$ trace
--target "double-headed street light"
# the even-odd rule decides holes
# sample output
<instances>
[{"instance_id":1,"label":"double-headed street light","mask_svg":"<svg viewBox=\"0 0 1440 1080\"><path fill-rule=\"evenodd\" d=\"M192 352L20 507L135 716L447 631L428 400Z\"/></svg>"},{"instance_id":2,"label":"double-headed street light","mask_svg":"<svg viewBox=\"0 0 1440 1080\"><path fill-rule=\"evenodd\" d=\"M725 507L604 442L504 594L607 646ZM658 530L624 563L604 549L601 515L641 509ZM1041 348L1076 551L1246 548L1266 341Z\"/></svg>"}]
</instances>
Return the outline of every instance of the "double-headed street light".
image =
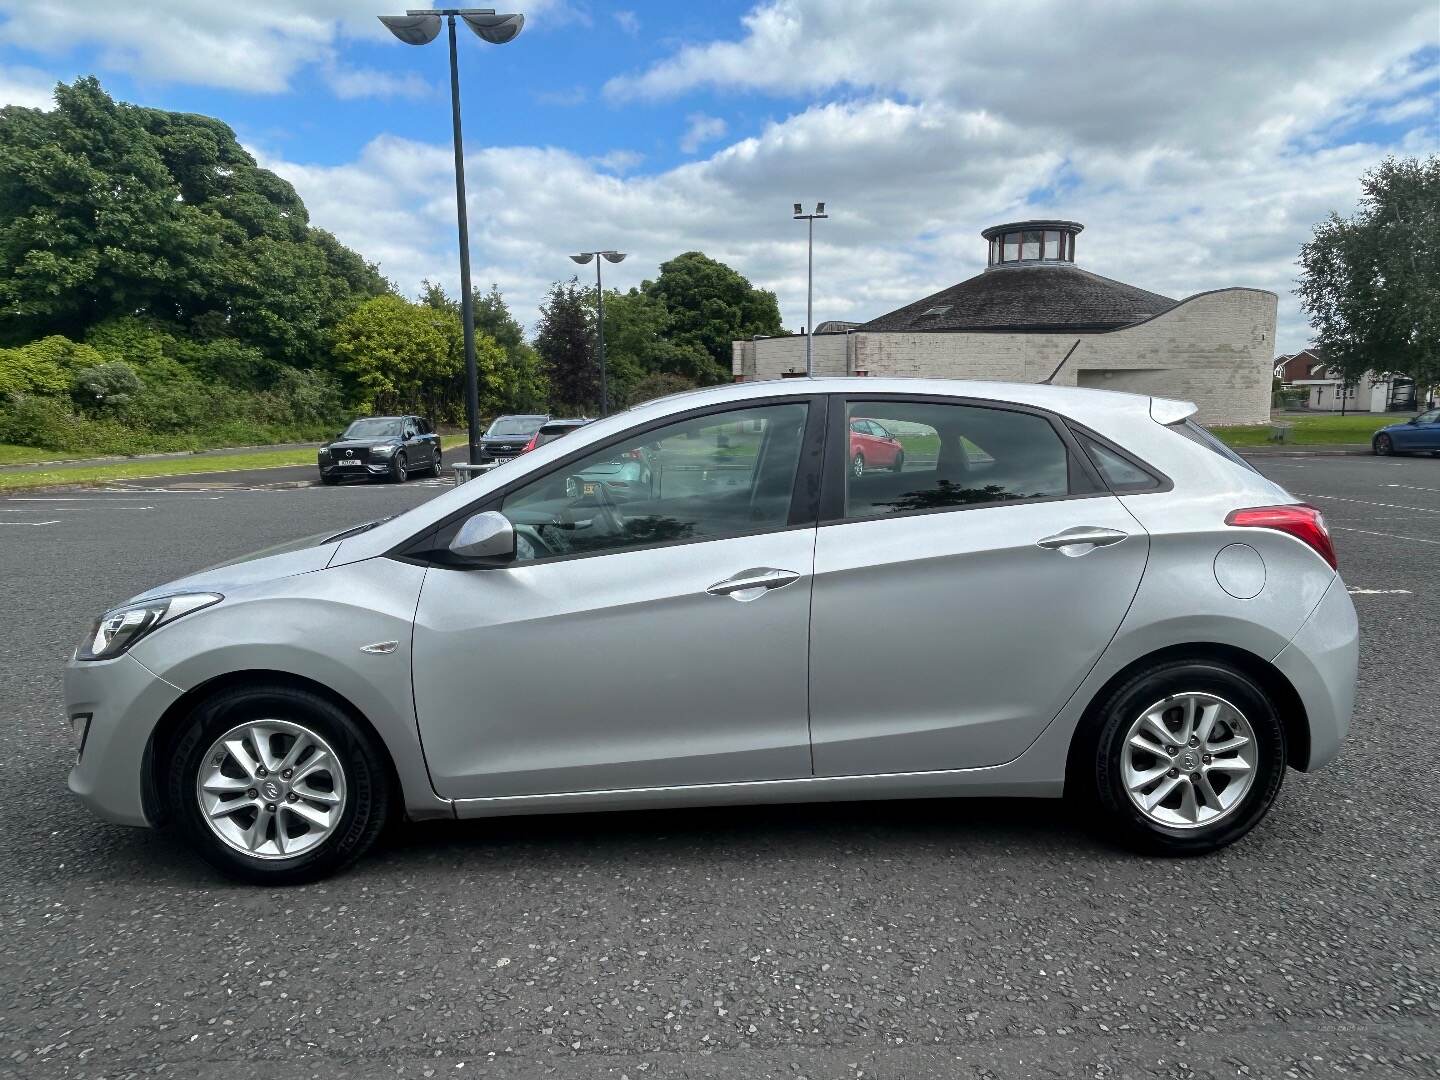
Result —
<instances>
[{"instance_id":1,"label":"double-headed street light","mask_svg":"<svg viewBox=\"0 0 1440 1080\"><path fill-rule=\"evenodd\" d=\"M812 376L813 314L813 220L827 218L825 202L817 202L814 213L805 213L800 202L793 203L793 218L797 220L804 219L808 221L807 274L806 357L806 377Z\"/></svg>"},{"instance_id":2,"label":"double-headed street light","mask_svg":"<svg viewBox=\"0 0 1440 1080\"><path fill-rule=\"evenodd\" d=\"M464 170L455 21L457 16L480 37L491 44L504 44L514 39L524 26L523 14L497 14L494 9L412 9L402 16L379 16L381 22L401 41L411 45L427 45L438 36L443 19L448 25L452 117L460 257L462 318L465 356L467 425L470 464L479 462L479 420L478 381L474 339L474 320L470 273L468 227Z\"/></svg>"},{"instance_id":3,"label":"double-headed street light","mask_svg":"<svg viewBox=\"0 0 1440 1080\"><path fill-rule=\"evenodd\" d=\"M570 256L573 261L582 265L595 261L597 278L597 353L600 376L601 404L601 417L608 415L608 392L604 345L604 318L602 270L603 262L620 263L627 254L612 250L602 251L584 252Z\"/></svg>"}]
</instances>

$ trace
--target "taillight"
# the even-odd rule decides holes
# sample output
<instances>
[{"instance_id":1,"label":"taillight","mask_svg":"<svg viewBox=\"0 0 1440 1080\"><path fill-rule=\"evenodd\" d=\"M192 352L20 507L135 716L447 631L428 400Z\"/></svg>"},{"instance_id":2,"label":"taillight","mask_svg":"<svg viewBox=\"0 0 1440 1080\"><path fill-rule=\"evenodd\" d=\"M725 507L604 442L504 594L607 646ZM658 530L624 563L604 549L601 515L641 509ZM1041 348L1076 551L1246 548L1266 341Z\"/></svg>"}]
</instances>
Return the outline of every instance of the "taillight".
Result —
<instances>
[{"instance_id":1,"label":"taillight","mask_svg":"<svg viewBox=\"0 0 1440 1080\"><path fill-rule=\"evenodd\" d=\"M532 436L522 449L521 453L527 453L535 449L537 444L538 434Z\"/></svg>"},{"instance_id":2,"label":"taillight","mask_svg":"<svg viewBox=\"0 0 1440 1080\"><path fill-rule=\"evenodd\" d=\"M1331 538L1322 514L1317 508L1306 504L1281 505L1233 510L1226 518L1226 525L1273 529L1289 534L1306 543L1334 569L1338 569L1338 562Z\"/></svg>"}]
</instances>

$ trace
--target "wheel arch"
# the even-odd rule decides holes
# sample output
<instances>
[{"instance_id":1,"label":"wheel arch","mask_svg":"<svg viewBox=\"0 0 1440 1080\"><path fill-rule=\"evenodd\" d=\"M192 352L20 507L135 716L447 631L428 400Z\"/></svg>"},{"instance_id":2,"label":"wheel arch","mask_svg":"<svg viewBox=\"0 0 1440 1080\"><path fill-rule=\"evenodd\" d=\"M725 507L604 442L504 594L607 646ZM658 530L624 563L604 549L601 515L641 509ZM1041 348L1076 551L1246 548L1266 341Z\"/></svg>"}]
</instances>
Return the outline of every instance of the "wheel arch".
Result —
<instances>
[{"instance_id":1,"label":"wheel arch","mask_svg":"<svg viewBox=\"0 0 1440 1080\"><path fill-rule=\"evenodd\" d=\"M1111 676L1092 696L1072 734L1066 762L1066 785L1068 789L1083 757L1088 736L1094 729L1099 709L1118 687L1144 670L1160 664L1181 660L1218 661L1234 667L1253 679L1275 704L1285 733L1287 763L1290 767L1303 770L1310 754L1310 733L1308 717L1301 697L1289 680L1278 668L1258 655L1238 647L1212 642L1194 642L1171 645L1136 658Z\"/></svg>"},{"instance_id":2,"label":"wheel arch","mask_svg":"<svg viewBox=\"0 0 1440 1080\"><path fill-rule=\"evenodd\" d=\"M224 673L199 684L186 691L167 708L153 729L144 751L142 795L146 816L153 822L162 823L166 816L165 801L161 794L170 760L169 750L180 737L185 722L201 702L218 693L234 687L274 686L312 693L340 709L367 732L384 761L388 777L396 796L391 805L400 813L404 805L404 788L389 746L369 718L352 702L331 688L310 678L279 670L257 669Z\"/></svg>"}]
</instances>

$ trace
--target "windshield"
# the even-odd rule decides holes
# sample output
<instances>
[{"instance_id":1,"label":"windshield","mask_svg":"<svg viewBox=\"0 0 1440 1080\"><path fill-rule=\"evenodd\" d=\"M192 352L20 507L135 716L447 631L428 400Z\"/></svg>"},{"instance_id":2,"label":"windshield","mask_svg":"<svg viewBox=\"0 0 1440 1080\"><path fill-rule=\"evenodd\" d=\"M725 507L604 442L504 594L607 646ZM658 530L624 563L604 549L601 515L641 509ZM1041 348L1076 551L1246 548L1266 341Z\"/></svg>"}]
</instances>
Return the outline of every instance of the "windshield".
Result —
<instances>
[{"instance_id":1,"label":"windshield","mask_svg":"<svg viewBox=\"0 0 1440 1080\"><path fill-rule=\"evenodd\" d=\"M399 437L402 432L402 420L395 418L368 418L355 421L346 429L343 438L360 439L392 437Z\"/></svg>"},{"instance_id":2,"label":"windshield","mask_svg":"<svg viewBox=\"0 0 1440 1080\"><path fill-rule=\"evenodd\" d=\"M497 418L492 424L487 433L488 437L518 436L522 435L527 436L535 433L545 422L547 418L539 416L513 416Z\"/></svg>"}]
</instances>

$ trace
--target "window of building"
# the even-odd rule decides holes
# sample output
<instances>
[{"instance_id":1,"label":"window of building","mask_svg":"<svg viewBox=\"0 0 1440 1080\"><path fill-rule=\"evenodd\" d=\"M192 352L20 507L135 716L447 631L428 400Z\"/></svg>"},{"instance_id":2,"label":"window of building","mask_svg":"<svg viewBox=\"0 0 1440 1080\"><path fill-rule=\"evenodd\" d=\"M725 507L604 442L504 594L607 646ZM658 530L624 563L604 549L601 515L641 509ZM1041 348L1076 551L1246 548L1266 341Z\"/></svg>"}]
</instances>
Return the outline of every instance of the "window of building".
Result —
<instances>
[{"instance_id":1,"label":"window of building","mask_svg":"<svg viewBox=\"0 0 1440 1080\"><path fill-rule=\"evenodd\" d=\"M847 449L845 518L866 518L920 511L931 511L1066 495L1070 492L1067 449L1048 421L1033 414L973 406L901 401L849 402L849 445ZM864 435L853 426L856 419L871 420L885 436Z\"/></svg>"}]
</instances>

